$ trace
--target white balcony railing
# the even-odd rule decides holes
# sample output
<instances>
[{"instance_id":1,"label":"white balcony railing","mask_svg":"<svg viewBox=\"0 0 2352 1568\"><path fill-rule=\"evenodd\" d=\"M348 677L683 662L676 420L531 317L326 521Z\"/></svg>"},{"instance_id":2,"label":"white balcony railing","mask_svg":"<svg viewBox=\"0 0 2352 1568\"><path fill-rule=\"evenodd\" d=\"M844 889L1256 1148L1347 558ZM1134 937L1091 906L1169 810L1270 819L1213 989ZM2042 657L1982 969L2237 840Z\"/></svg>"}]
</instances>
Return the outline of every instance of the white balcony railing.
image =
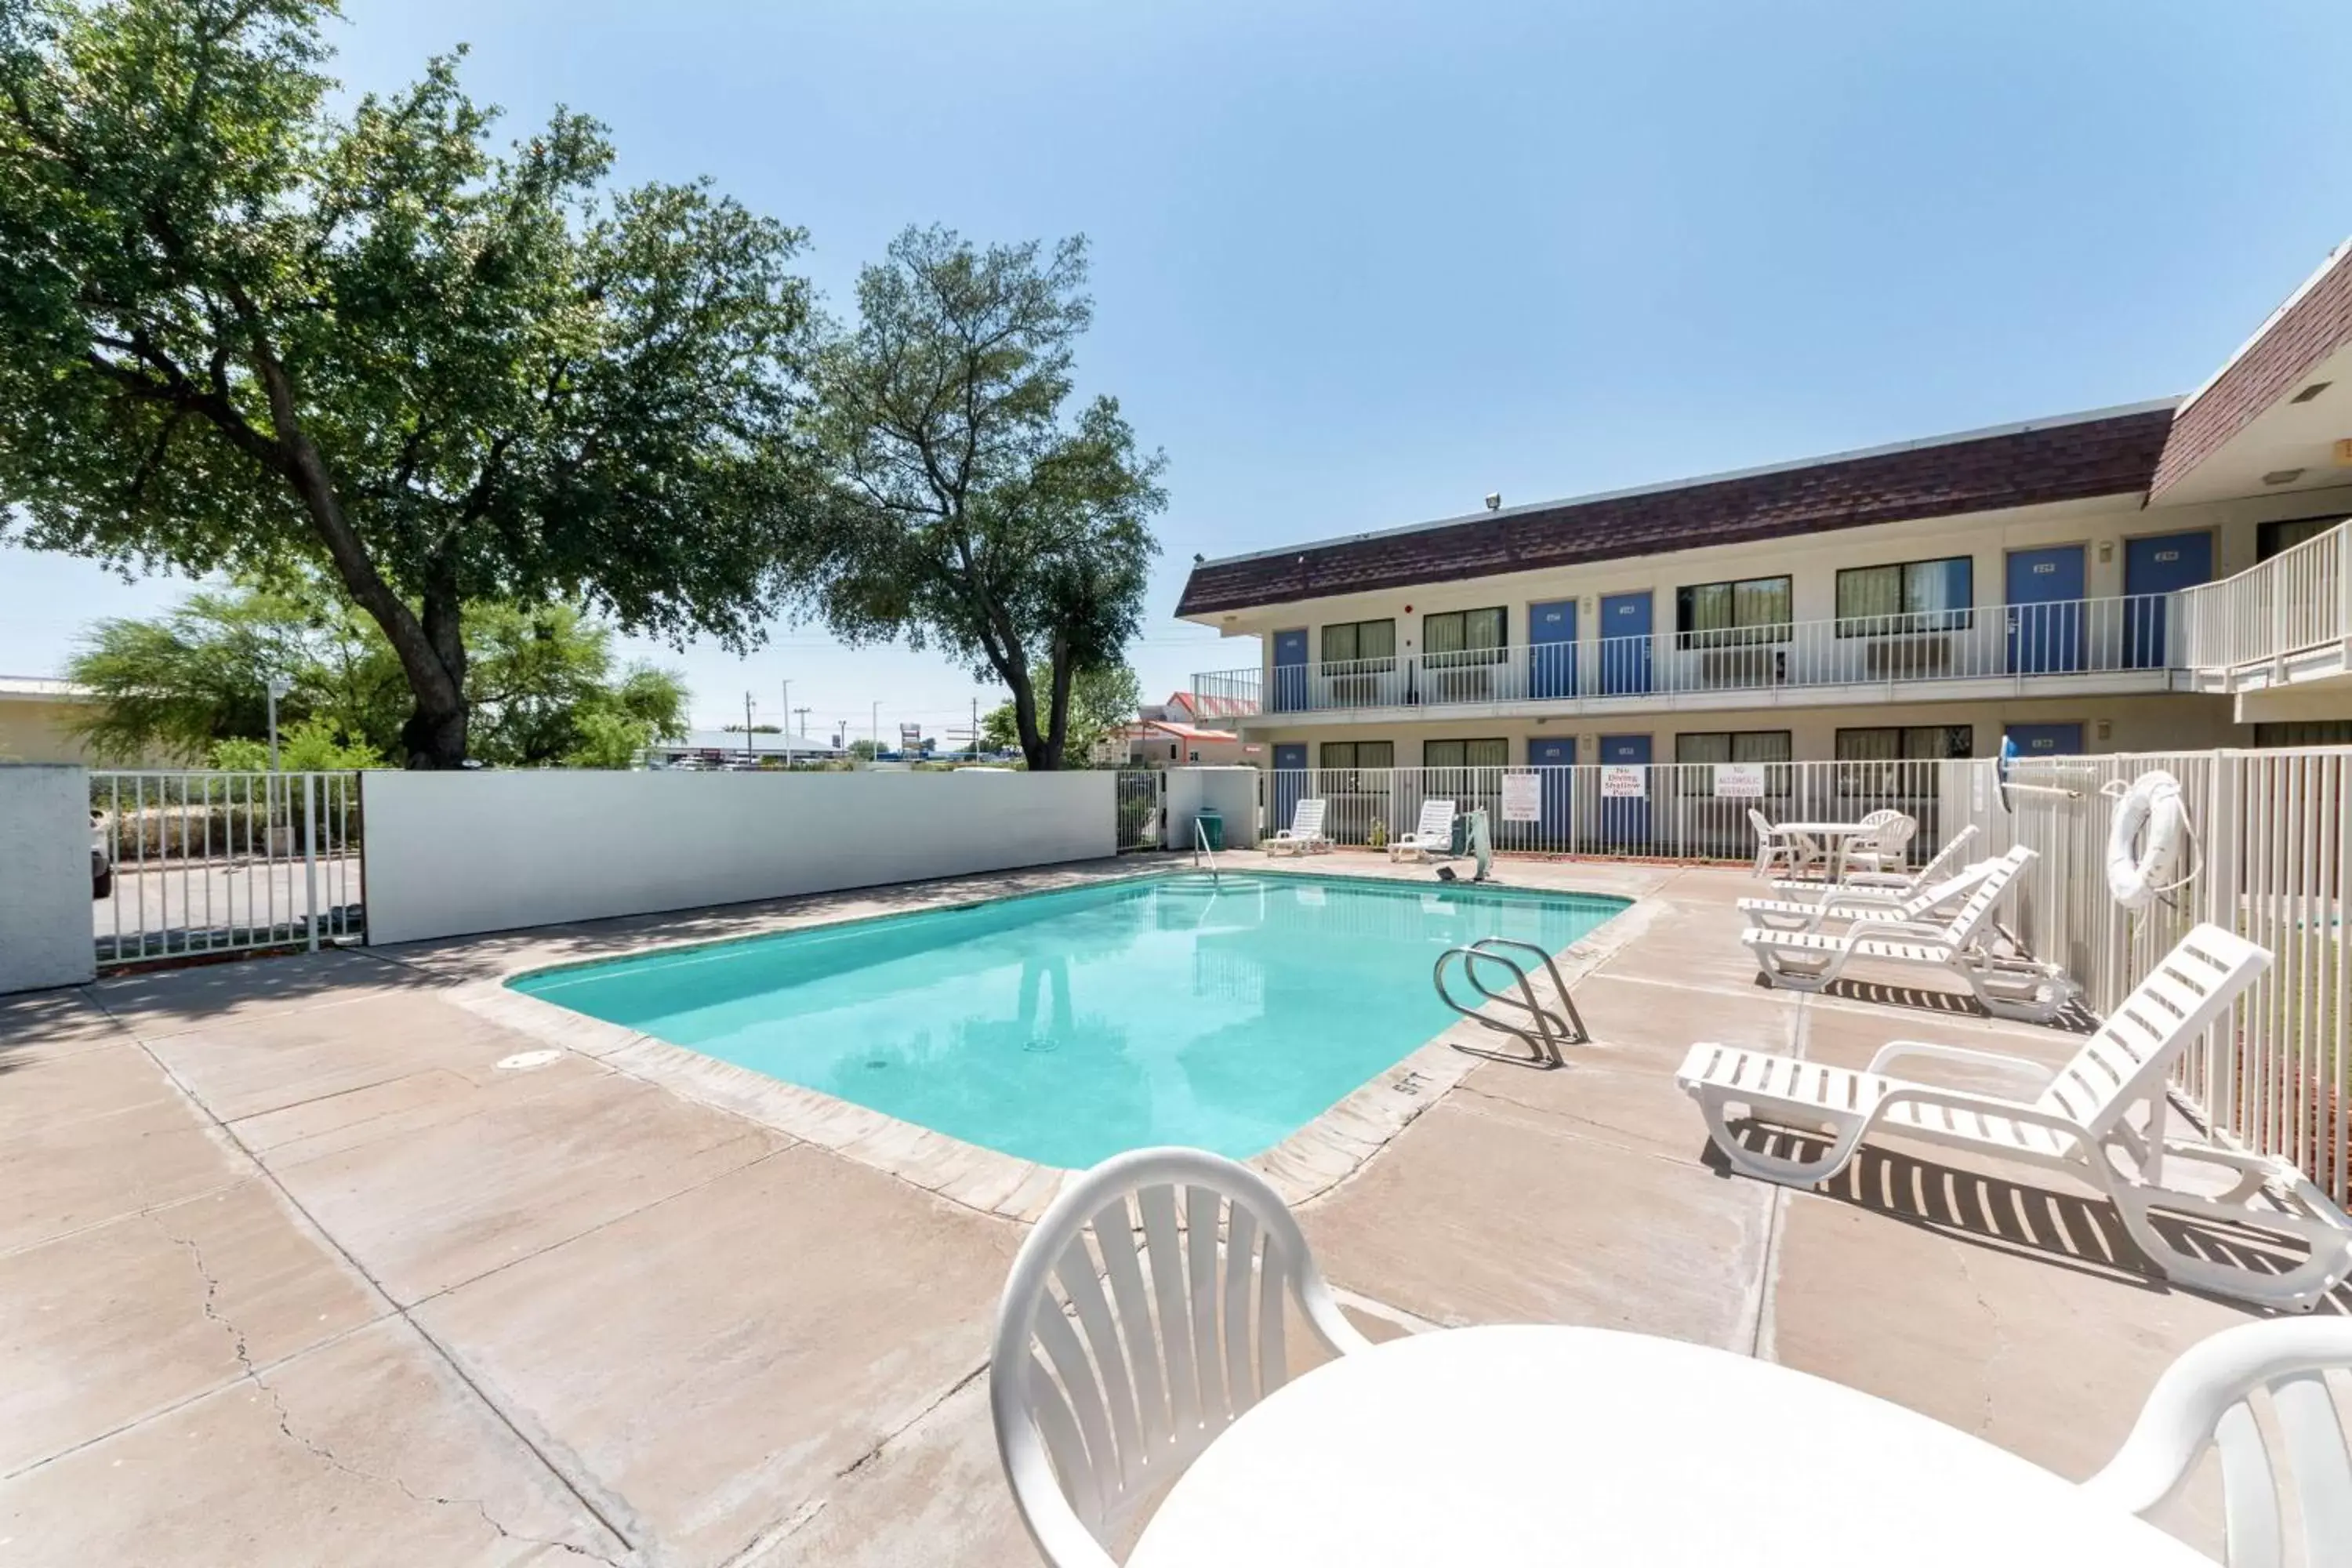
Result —
<instances>
[{"instance_id":1,"label":"white balcony railing","mask_svg":"<svg viewBox=\"0 0 2352 1568\"><path fill-rule=\"evenodd\" d=\"M2347 571L2347 539L2352 539L2352 522L2344 522L2230 578L2179 593L2179 652L2185 667L2208 676L2232 676L2252 667L2274 666L2299 654L2331 647L2340 651L2352 637L2352 574Z\"/></svg>"},{"instance_id":2,"label":"white balcony railing","mask_svg":"<svg viewBox=\"0 0 2352 1568\"><path fill-rule=\"evenodd\" d=\"M2169 595L1953 610L1493 649L1276 667L1195 675L1193 691L1244 713L1550 701L1637 703L1646 697L1812 688L1895 687L1983 679L2103 676L2181 668L2179 616Z\"/></svg>"}]
</instances>

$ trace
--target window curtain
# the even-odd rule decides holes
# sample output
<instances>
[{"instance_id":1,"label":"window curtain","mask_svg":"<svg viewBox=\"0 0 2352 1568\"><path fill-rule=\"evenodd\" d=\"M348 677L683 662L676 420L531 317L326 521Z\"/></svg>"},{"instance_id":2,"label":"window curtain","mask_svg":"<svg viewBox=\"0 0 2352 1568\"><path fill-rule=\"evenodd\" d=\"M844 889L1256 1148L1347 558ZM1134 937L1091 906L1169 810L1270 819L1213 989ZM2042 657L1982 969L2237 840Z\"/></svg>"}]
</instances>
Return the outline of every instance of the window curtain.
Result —
<instances>
[{"instance_id":1,"label":"window curtain","mask_svg":"<svg viewBox=\"0 0 2352 1568\"><path fill-rule=\"evenodd\" d=\"M1901 566L1843 570L1837 574L1837 616L1841 620L1892 617L1903 610L1904 577Z\"/></svg>"}]
</instances>

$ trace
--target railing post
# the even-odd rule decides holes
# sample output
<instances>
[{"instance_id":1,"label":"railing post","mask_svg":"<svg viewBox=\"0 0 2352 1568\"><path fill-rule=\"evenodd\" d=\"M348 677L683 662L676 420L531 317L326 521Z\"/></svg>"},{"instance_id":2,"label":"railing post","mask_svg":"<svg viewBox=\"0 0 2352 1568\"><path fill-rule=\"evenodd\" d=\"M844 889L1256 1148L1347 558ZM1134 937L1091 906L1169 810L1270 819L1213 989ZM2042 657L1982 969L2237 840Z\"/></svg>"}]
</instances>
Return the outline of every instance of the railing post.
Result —
<instances>
[{"instance_id":1,"label":"railing post","mask_svg":"<svg viewBox=\"0 0 2352 1568\"><path fill-rule=\"evenodd\" d=\"M304 852L305 858L307 949L313 953L319 950L318 878L316 835L319 774L306 772L302 776L304 781Z\"/></svg>"}]
</instances>

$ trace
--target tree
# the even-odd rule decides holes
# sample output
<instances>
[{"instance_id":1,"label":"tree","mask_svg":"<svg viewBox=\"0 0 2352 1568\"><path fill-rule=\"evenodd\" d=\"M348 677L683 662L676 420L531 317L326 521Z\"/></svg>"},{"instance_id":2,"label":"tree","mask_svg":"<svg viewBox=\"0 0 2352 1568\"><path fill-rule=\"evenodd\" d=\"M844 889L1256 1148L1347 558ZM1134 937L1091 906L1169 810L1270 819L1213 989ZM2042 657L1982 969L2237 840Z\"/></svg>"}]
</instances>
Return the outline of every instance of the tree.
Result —
<instances>
[{"instance_id":1,"label":"tree","mask_svg":"<svg viewBox=\"0 0 2352 1568\"><path fill-rule=\"evenodd\" d=\"M909 228L858 280L859 324L828 338L815 356L815 429L830 487L826 504L790 517L781 552L798 589L837 635L856 644L903 637L918 648L934 643L1010 689L1015 738L1033 770L1059 767L1069 742L1072 686L1082 672L1116 667L1139 625L1149 562L1157 552L1147 520L1164 505L1161 455L1142 456L1115 399L1098 396L1066 418L1076 342L1089 322L1084 241L1066 239L1042 265L1036 243L977 250L950 231Z\"/></svg>"},{"instance_id":2,"label":"tree","mask_svg":"<svg viewBox=\"0 0 2352 1568\"><path fill-rule=\"evenodd\" d=\"M1082 671L1073 682L1067 746L1079 755L1089 755L1097 742L1137 719L1141 700L1140 682L1131 667L1120 664Z\"/></svg>"},{"instance_id":3,"label":"tree","mask_svg":"<svg viewBox=\"0 0 2352 1568\"><path fill-rule=\"evenodd\" d=\"M326 584L303 588L247 586L197 594L155 621L106 620L94 625L67 672L97 696L81 732L101 756L136 758L155 752L226 766L250 766L267 735L264 682L276 676L290 687L278 707L282 737L314 729L303 755L328 758L320 766L362 766L399 753L406 700L399 662L373 622L341 604ZM469 748L482 760L508 765L625 766L653 740L684 734L688 693L676 674L639 664L616 670L610 628L562 605L491 605L467 606Z\"/></svg>"},{"instance_id":4,"label":"tree","mask_svg":"<svg viewBox=\"0 0 2352 1568\"><path fill-rule=\"evenodd\" d=\"M1014 703L1008 700L982 716L980 736L981 745L988 751L1000 752L1017 749L1021 743Z\"/></svg>"},{"instance_id":5,"label":"tree","mask_svg":"<svg viewBox=\"0 0 2352 1568\"><path fill-rule=\"evenodd\" d=\"M459 90L455 57L434 59L415 86L331 116L320 26L334 0L0 0L0 501L18 515L23 542L138 567L247 574L315 563L383 633L411 704L397 745L411 766L457 766L468 747L467 606L575 600L634 630L749 647L765 617L773 517L791 504L805 283L786 269L803 237L695 184L654 184L601 195L614 154L600 124L567 111L503 157L488 150L494 117Z\"/></svg>"}]
</instances>

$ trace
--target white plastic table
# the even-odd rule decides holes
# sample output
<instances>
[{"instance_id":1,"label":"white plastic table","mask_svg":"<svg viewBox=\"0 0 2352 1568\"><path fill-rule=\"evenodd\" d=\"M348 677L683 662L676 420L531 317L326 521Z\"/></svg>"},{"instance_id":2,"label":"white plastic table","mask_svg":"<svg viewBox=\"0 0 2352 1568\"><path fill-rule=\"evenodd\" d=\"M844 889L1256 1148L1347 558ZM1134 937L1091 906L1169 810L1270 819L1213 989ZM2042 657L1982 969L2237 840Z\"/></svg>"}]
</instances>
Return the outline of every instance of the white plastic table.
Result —
<instances>
[{"instance_id":1,"label":"white plastic table","mask_svg":"<svg viewBox=\"0 0 2352 1568\"><path fill-rule=\"evenodd\" d=\"M1879 828L1854 823L1814 822L1784 822L1773 825L1777 830L1802 836L1823 841L1827 879L1832 882L1843 880L1845 858L1854 839L1877 833Z\"/></svg>"},{"instance_id":2,"label":"white plastic table","mask_svg":"<svg viewBox=\"0 0 2352 1568\"><path fill-rule=\"evenodd\" d=\"M1170 1491L1129 1558L1129 1568L1446 1568L1559 1563L1631 1568L2215 1568L2209 1559L2142 1521L2095 1503L2066 1479L1951 1426L1847 1387L1766 1362L1664 1339L1595 1329L1527 1326L1463 1329L1414 1335L1324 1364L1276 1392L1216 1439Z\"/></svg>"}]
</instances>

